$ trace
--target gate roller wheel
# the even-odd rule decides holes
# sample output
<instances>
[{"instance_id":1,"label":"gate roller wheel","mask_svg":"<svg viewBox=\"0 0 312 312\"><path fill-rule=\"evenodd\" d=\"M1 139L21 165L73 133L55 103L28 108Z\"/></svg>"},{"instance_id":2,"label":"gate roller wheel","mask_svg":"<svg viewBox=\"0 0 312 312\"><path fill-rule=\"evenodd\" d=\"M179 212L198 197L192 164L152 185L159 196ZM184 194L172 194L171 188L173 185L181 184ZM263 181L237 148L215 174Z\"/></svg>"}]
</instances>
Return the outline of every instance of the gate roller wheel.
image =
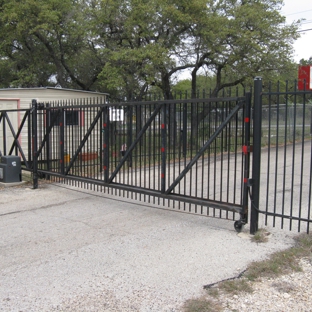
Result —
<instances>
[{"instance_id":1,"label":"gate roller wheel","mask_svg":"<svg viewBox=\"0 0 312 312\"><path fill-rule=\"evenodd\" d=\"M235 229L238 233L241 232L242 229L244 224L242 221L235 221L234 223L234 227Z\"/></svg>"}]
</instances>

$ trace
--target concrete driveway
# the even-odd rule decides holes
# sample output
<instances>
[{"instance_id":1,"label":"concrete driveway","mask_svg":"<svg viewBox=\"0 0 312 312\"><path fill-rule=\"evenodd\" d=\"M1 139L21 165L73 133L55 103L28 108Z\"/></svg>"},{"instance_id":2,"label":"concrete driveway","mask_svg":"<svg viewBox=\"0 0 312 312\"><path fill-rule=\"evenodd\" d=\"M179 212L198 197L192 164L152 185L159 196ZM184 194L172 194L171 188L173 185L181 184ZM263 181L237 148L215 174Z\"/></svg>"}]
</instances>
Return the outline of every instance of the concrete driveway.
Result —
<instances>
[{"instance_id":1,"label":"concrete driveway","mask_svg":"<svg viewBox=\"0 0 312 312\"><path fill-rule=\"evenodd\" d=\"M239 235L234 231L233 222L192 215L141 203L133 200L58 184L42 184L36 191L26 186L0 189L0 311L147 311L181 311L181 307L185 300L202 295L204 285L235 276L243 270L252 261L263 259L273 252L289 247L293 242L291 232L267 228L272 233L268 243L257 244L250 241L248 227Z\"/></svg>"}]
</instances>

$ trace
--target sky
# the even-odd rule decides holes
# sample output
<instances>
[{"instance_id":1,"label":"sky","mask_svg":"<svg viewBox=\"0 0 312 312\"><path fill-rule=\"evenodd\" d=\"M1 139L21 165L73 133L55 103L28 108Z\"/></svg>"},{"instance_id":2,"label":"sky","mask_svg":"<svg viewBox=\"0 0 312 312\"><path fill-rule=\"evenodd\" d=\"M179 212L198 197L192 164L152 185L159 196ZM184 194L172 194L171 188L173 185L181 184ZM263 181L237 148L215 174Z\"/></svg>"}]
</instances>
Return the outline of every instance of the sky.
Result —
<instances>
[{"instance_id":1,"label":"sky","mask_svg":"<svg viewBox=\"0 0 312 312\"><path fill-rule=\"evenodd\" d=\"M308 60L312 55L312 0L284 0L284 5L281 11L281 14L286 17L287 24L291 24L294 21L305 18L305 21L303 21L299 30L308 30L304 32L300 32L301 36L294 44L295 53L293 57L295 62L299 62L302 58Z\"/></svg>"}]
</instances>

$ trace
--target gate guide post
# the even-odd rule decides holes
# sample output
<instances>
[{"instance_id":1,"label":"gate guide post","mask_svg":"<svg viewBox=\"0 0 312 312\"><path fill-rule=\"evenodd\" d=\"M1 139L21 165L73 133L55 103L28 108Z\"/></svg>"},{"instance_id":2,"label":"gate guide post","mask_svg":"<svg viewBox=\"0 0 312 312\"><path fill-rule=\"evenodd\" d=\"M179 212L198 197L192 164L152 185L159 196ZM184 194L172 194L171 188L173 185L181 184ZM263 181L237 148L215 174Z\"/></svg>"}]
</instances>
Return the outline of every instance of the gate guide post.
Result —
<instances>
[{"instance_id":1,"label":"gate guide post","mask_svg":"<svg viewBox=\"0 0 312 312\"><path fill-rule=\"evenodd\" d=\"M255 77L254 82L254 100L253 123L253 153L252 174L252 178L253 182L252 186L251 205L250 234L254 234L258 231L259 209L260 187L261 160L261 144L262 122L262 96L261 98L262 90L262 77Z\"/></svg>"}]
</instances>

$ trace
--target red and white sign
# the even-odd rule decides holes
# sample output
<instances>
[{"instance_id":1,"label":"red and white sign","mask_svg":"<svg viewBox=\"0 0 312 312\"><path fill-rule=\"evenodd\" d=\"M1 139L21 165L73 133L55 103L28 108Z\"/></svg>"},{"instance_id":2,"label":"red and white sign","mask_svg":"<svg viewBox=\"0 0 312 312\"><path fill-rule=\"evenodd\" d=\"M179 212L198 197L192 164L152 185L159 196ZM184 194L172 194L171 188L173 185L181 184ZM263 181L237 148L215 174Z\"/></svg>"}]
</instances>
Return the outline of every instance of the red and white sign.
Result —
<instances>
[{"instance_id":1,"label":"red and white sign","mask_svg":"<svg viewBox=\"0 0 312 312\"><path fill-rule=\"evenodd\" d=\"M312 66L310 65L306 65L308 66L299 66L298 77L298 89L301 90L312 90Z\"/></svg>"}]
</instances>

